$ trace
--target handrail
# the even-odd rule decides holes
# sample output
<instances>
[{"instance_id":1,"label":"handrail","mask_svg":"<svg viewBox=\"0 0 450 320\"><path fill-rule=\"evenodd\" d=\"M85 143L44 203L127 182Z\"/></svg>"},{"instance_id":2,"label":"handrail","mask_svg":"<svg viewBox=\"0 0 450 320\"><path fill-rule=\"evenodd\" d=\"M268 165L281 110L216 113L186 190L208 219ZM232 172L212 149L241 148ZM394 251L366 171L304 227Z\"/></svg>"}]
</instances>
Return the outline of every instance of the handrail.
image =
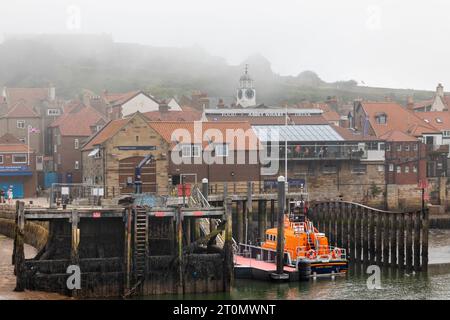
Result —
<instances>
[{"instance_id":1,"label":"handrail","mask_svg":"<svg viewBox=\"0 0 450 320\"><path fill-rule=\"evenodd\" d=\"M315 207L322 203L324 204L327 203L339 203L355 205L356 206L371 210L381 213L394 214L398 214L414 212L420 212L423 210L419 209L408 211L388 211L375 208L369 206L354 202L341 200L327 200L329 201L324 200L320 200L318 201L314 201L314 203L312 203L312 206ZM426 211L429 208L425 208Z\"/></svg>"}]
</instances>

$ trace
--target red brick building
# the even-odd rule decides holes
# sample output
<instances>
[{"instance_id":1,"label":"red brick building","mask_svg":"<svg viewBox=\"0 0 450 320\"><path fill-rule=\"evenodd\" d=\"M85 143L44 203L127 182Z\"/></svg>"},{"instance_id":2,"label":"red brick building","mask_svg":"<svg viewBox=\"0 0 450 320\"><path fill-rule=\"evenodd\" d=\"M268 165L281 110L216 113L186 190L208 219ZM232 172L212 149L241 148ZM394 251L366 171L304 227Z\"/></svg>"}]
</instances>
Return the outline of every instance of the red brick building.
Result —
<instances>
[{"instance_id":1,"label":"red brick building","mask_svg":"<svg viewBox=\"0 0 450 320\"><path fill-rule=\"evenodd\" d=\"M54 170L58 175L58 181L66 183L80 183L82 180L81 155L81 147L88 138L102 128L106 123L105 117L95 109L80 102L73 102L64 113L50 125L52 135L51 142L53 153Z\"/></svg>"}]
</instances>

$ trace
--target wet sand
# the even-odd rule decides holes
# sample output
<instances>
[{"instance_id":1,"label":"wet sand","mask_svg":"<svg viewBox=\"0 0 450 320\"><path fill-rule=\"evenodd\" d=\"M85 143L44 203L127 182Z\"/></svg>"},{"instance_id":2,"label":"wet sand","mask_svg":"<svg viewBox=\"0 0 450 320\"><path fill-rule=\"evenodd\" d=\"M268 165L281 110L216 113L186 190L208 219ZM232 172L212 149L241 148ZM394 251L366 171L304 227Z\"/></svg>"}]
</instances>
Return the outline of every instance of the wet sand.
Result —
<instances>
[{"instance_id":1,"label":"wet sand","mask_svg":"<svg viewBox=\"0 0 450 320\"><path fill-rule=\"evenodd\" d=\"M29 291L19 292L14 292L16 279L14 275L14 267L11 263L11 257L13 249L13 240L2 235L0 235L0 300L55 300L68 299L68 297L53 293ZM28 245L25 245L25 258L31 258L36 254L36 250L32 247Z\"/></svg>"}]
</instances>

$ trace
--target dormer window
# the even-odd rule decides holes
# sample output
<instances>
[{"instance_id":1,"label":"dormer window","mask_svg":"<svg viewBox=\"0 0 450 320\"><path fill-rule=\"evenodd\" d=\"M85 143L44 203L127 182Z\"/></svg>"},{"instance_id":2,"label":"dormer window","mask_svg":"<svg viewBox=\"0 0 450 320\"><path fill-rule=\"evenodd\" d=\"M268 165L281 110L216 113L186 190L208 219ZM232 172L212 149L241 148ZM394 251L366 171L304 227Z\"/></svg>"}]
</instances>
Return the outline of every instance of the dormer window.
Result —
<instances>
[{"instance_id":1,"label":"dormer window","mask_svg":"<svg viewBox=\"0 0 450 320\"><path fill-rule=\"evenodd\" d=\"M436 118L436 122L438 123L442 123L442 119L440 118Z\"/></svg>"},{"instance_id":2,"label":"dormer window","mask_svg":"<svg viewBox=\"0 0 450 320\"><path fill-rule=\"evenodd\" d=\"M384 113L380 113L382 114L377 114L375 117L377 125L378 124L386 124L387 122L387 115Z\"/></svg>"}]
</instances>

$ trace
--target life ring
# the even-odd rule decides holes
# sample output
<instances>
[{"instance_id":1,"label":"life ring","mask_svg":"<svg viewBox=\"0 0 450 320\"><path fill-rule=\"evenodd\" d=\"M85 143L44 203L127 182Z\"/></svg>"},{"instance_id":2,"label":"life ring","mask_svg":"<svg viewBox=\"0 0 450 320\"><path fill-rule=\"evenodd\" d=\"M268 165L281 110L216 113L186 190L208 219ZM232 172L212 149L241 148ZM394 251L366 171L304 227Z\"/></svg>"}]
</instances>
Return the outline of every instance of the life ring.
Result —
<instances>
[{"instance_id":1,"label":"life ring","mask_svg":"<svg viewBox=\"0 0 450 320\"><path fill-rule=\"evenodd\" d=\"M342 253L340 248L334 248L332 251L332 257L333 259L337 259L341 258Z\"/></svg>"},{"instance_id":2,"label":"life ring","mask_svg":"<svg viewBox=\"0 0 450 320\"><path fill-rule=\"evenodd\" d=\"M307 255L306 255L308 259L312 260L316 258L317 256L317 254L315 250L314 249L310 249L307 253Z\"/></svg>"}]
</instances>

